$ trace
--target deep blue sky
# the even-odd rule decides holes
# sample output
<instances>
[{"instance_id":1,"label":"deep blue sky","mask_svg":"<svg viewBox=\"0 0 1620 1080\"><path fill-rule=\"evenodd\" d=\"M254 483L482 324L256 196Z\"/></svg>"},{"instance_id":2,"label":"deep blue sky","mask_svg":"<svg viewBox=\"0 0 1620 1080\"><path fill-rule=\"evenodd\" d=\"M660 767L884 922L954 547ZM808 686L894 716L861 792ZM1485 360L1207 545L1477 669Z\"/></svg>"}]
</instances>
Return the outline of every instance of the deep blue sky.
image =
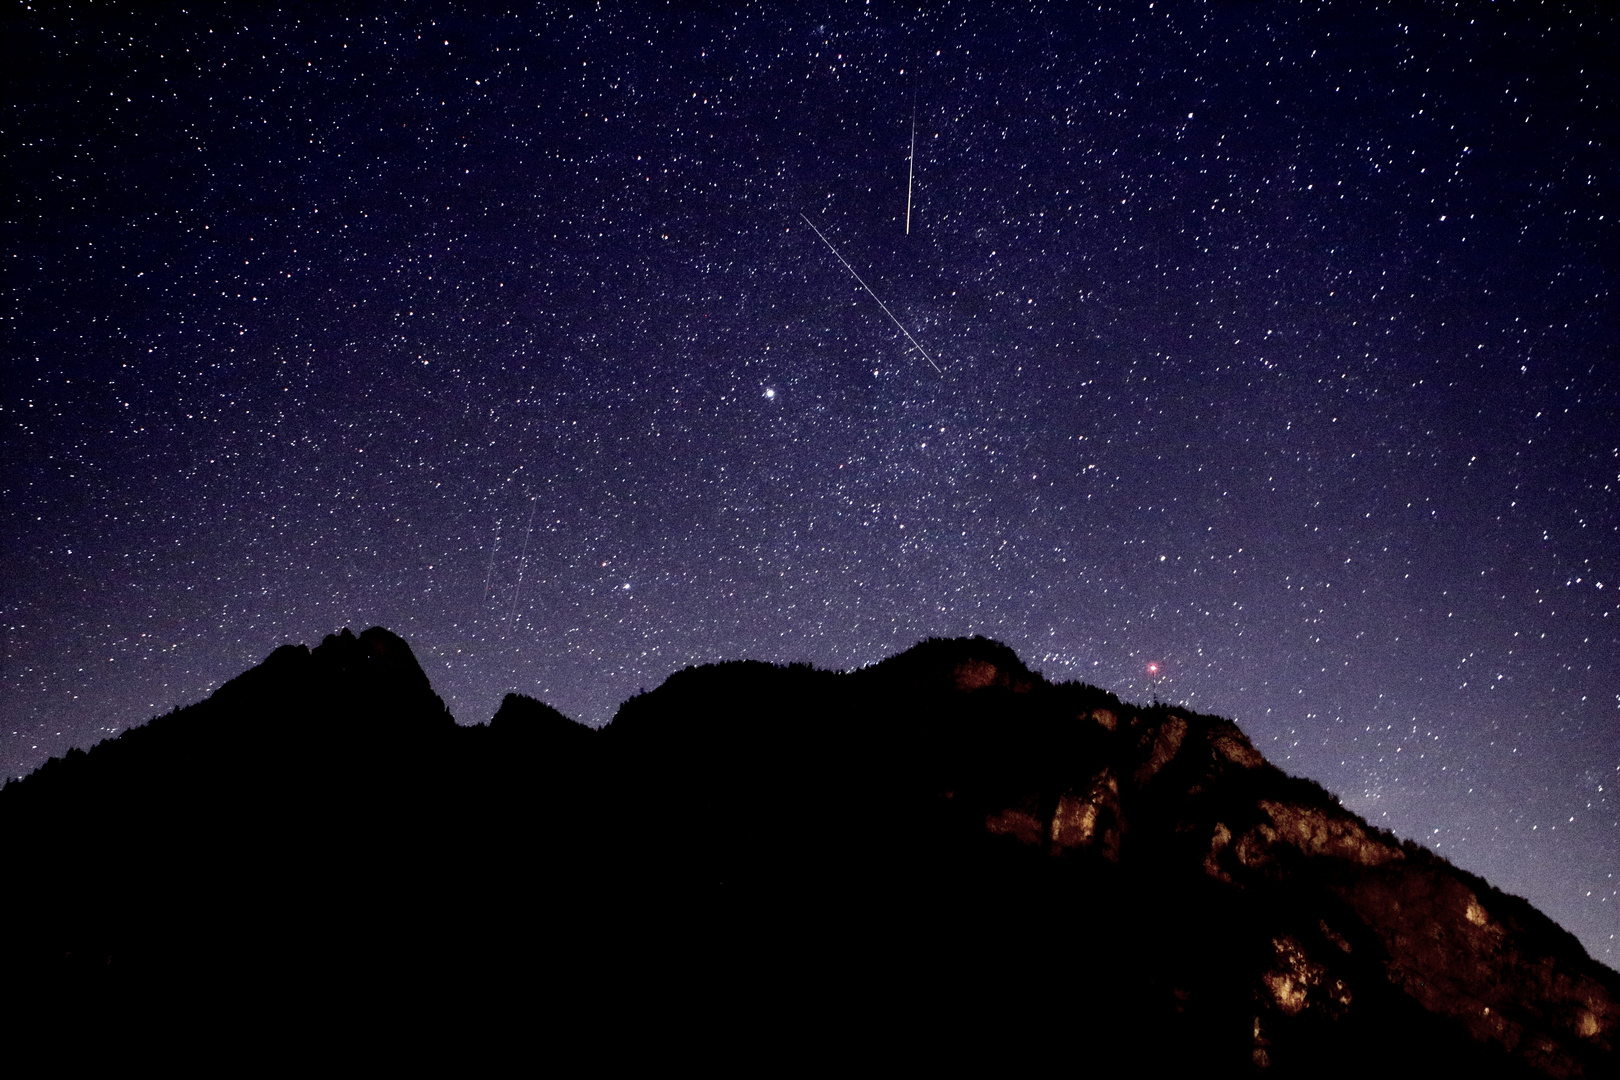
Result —
<instances>
[{"instance_id":1,"label":"deep blue sky","mask_svg":"<svg viewBox=\"0 0 1620 1080\"><path fill-rule=\"evenodd\" d=\"M626 696L693 662L749 657L853 668L932 635L987 633L1038 669L1146 699L1145 663L1165 665L1159 696L1236 719L1273 762L1323 782L1356 810L1540 905L1613 966L1620 958L1620 537L1616 354L1617 20L1601 6L1389 4L837 5L804 16L772 7L463 8L440 19L363 5L178 9L38 2L6 8L4 311L0 766L9 775L206 694L283 643L380 623L406 636L461 722L481 722L515 689L597 724ZM936 374L799 216L807 213L940 366ZM913 115L916 145L911 232L904 220Z\"/></svg>"}]
</instances>

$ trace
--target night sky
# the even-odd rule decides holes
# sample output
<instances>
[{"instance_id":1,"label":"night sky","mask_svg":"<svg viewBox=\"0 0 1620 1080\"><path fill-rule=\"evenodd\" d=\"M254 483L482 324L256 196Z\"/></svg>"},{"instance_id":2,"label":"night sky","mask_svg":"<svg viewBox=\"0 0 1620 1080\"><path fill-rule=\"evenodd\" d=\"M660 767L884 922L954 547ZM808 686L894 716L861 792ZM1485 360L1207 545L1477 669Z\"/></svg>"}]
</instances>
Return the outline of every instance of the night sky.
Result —
<instances>
[{"instance_id":1,"label":"night sky","mask_svg":"<svg viewBox=\"0 0 1620 1080\"><path fill-rule=\"evenodd\" d=\"M1620 379L1616 376L1620 21L1608 6L1145 3L722 8L487 6L436 18L363 5L328 6L9 4L4 17L4 341L0 483L0 774L13 775L209 693L283 644L380 624L404 635L461 723L486 722L508 690L532 694L591 724L687 664L745 657L853 669L933 635L991 635L1046 674L1234 718L1276 765L1320 781L1353 809L1539 905L1612 966L1620 955Z\"/></svg>"}]
</instances>

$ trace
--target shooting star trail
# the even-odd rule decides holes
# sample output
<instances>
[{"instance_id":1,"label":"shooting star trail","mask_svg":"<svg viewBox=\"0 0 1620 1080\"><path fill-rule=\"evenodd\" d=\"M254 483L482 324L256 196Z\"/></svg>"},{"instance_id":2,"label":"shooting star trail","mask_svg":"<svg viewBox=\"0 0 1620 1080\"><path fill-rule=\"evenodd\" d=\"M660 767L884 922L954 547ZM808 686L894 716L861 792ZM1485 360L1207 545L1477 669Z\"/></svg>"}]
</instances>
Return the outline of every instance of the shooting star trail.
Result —
<instances>
[{"instance_id":1,"label":"shooting star trail","mask_svg":"<svg viewBox=\"0 0 1620 1080\"><path fill-rule=\"evenodd\" d=\"M493 568L499 547L500 537L501 520L498 516L495 521L493 541L491 547L489 562L486 572L486 583L483 596L483 603L487 604L493 577Z\"/></svg>"},{"instance_id":2,"label":"shooting star trail","mask_svg":"<svg viewBox=\"0 0 1620 1080\"><path fill-rule=\"evenodd\" d=\"M910 151L908 155L908 185L905 232L909 236L911 222L915 148L916 119L914 103L911 131Z\"/></svg>"},{"instance_id":3,"label":"shooting star trail","mask_svg":"<svg viewBox=\"0 0 1620 1080\"><path fill-rule=\"evenodd\" d=\"M531 507L520 562L519 571L508 621L508 632L516 612L521 592L521 588L526 567L526 556L532 530L535 508L534 499L532 495L530 499Z\"/></svg>"},{"instance_id":4,"label":"shooting star trail","mask_svg":"<svg viewBox=\"0 0 1620 1080\"><path fill-rule=\"evenodd\" d=\"M943 374L943 370L934 361L886 305L870 288L855 270L807 216L801 213L801 217L846 268L863 288L877 303L910 343L938 373Z\"/></svg>"}]
</instances>

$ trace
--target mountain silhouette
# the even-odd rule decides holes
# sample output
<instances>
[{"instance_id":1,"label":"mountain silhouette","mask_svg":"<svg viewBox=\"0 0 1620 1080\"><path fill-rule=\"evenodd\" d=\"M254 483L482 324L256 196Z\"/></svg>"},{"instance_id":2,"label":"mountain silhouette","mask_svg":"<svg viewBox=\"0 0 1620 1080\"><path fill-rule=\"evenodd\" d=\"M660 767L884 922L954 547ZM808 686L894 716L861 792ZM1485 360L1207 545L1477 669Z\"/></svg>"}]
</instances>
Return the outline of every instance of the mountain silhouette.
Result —
<instances>
[{"instance_id":1,"label":"mountain silhouette","mask_svg":"<svg viewBox=\"0 0 1620 1080\"><path fill-rule=\"evenodd\" d=\"M1450 1072L1510 1076L1615 1076L1620 978L1529 904L1362 820L1316 784L1273 768L1232 722L1167 705L1136 706L1082 683L1051 684L1004 646L981 638L931 641L849 674L744 661L687 669L624 703L609 726L593 730L528 697L509 695L488 725L457 726L402 639L380 628L282 649L211 696L0 788L6 872L0 910L11 939L6 985L38 1013L139 1015L150 1030L278 1017L356 1028L383 1016L475 1014L504 1031L528 1031L548 1053L667 1061L688 1053L753 1068L854 1060L1004 1069L1060 1058L1085 1068L1318 1076Z\"/></svg>"}]
</instances>

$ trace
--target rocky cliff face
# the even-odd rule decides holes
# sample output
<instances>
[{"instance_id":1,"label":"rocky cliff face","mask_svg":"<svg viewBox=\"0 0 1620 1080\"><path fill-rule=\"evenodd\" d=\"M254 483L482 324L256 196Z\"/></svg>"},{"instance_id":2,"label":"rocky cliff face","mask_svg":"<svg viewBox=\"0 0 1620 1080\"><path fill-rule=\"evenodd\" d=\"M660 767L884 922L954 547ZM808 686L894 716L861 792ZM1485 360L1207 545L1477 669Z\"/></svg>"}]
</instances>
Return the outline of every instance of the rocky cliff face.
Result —
<instances>
[{"instance_id":1,"label":"rocky cliff face","mask_svg":"<svg viewBox=\"0 0 1620 1080\"><path fill-rule=\"evenodd\" d=\"M1521 900L1504 895L1423 848L1400 842L1346 810L1322 790L1278 772L1229 721L1162 707L1138 709L1113 701L1098 706L1087 688L1045 686L1004 655L998 668L970 644L947 681L960 694L998 686L1033 698L1054 744L1083 744L1059 772L1006 790L946 791L942 798L979 800L984 830L1049 859L1089 857L1126 869L1196 872L1226 892L1232 903L1293 909L1286 918L1256 928L1270 946L1253 952L1248 978L1229 988L1253 1000L1252 1061L1269 1066L1273 1033L1315 1023L1346 1024L1360 1009L1359 995L1397 993L1481 1043L1546 1076L1580 1075L1600 1060L1611 1062L1620 1021L1614 973L1590 961L1577 943ZM1076 740L1065 725L1088 733Z\"/></svg>"},{"instance_id":2,"label":"rocky cliff face","mask_svg":"<svg viewBox=\"0 0 1620 1080\"><path fill-rule=\"evenodd\" d=\"M1620 979L1529 905L1364 822L1315 785L1272 768L1231 722L1169 707L1135 707L1091 686L1049 684L1004 647L981 639L930 642L848 675L743 662L687 670L631 701L599 732L515 694L485 727L455 727L401 639L379 630L332 637L312 652L290 646L200 704L49 767L0 793L0 831L17 838L3 912L29 979L73 1000L209 981L232 988L363 986L373 1000L441 985L501 985L507 1006L564 986L569 1008L547 1007L556 1040L624 1022L672 1039L783 1057L783 1049L878 1044L914 1063L1012 1065L1059 1045L1090 1066L1323 1075L1463 1069L1494 1075L1613 1075Z\"/></svg>"}]
</instances>

